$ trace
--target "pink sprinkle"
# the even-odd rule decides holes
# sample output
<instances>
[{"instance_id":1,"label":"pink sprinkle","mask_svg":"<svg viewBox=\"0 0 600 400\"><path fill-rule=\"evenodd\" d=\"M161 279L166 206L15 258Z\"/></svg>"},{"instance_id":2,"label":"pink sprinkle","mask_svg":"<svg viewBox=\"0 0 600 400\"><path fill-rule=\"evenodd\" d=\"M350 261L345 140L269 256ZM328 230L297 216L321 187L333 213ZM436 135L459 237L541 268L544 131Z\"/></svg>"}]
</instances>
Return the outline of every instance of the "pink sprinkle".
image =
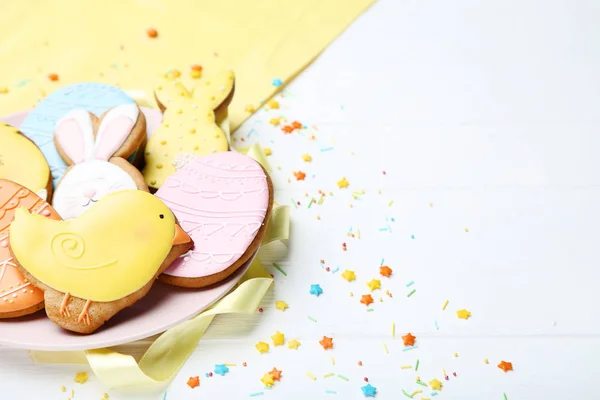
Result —
<instances>
[{"instance_id":1,"label":"pink sprinkle","mask_svg":"<svg viewBox=\"0 0 600 400\"><path fill-rule=\"evenodd\" d=\"M1 243L0 241L0 246L6 248L8 245L8 241L4 240Z\"/></svg>"},{"instance_id":2,"label":"pink sprinkle","mask_svg":"<svg viewBox=\"0 0 600 400\"><path fill-rule=\"evenodd\" d=\"M51 212L47 209L46 209L44 210L43 210L41 214L44 216L50 216Z\"/></svg>"}]
</instances>

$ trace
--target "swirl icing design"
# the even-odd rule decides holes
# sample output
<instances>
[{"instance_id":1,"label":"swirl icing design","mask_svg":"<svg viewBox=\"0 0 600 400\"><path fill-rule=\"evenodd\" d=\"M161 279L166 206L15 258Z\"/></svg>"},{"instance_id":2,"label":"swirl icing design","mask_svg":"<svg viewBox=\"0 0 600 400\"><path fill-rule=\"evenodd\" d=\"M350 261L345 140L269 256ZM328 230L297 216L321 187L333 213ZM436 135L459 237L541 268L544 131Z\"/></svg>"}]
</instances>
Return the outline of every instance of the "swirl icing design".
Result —
<instances>
[{"instance_id":1,"label":"swirl icing design","mask_svg":"<svg viewBox=\"0 0 600 400\"><path fill-rule=\"evenodd\" d=\"M195 247L175 261L165 273L172 276L194 278L212 275L221 272L233 264L246 252L264 221L269 203L269 189L265 173L258 163L249 157L235 152L221 152L191 159L178 171L169 177L155 195L163 200L171 209L177 218L181 227L192 237Z\"/></svg>"},{"instance_id":2,"label":"swirl icing design","mask_svg":"<svg viewBox=\"0 0 600 400\"><path fill-rule=\"evenodd\" d=\"M135 101L119 88L105 84L88 82L70 85L62 88L52 93L41 102L36 108L32 110L22 123L20 130L38 146L44 155L50 167L52 174L54 187L63 175L67 166L58 153L53 141L53 133L57 122L69 112L75 109L83 109L99 116L109 109L124 104L131 104ZM135 157L135 153L128 159L132 161Z\"/></svg>"},{"instance_id":3,"label":"swirl icing design","mask_svg":"<svg viewBox=\"0 0 600 400\"><path fill-rule=\"evenodd\" d=\"M0 315L7 313L15 313L32 307L44 301L44 295L41 290L31 285L24 277L17 267L9 251L8 231L16 209L20 207L24 207L33 212L52 219L60 220L59 215L43 200L33 193L14 182L0 179Z\"/></svg>"}]
</instances>

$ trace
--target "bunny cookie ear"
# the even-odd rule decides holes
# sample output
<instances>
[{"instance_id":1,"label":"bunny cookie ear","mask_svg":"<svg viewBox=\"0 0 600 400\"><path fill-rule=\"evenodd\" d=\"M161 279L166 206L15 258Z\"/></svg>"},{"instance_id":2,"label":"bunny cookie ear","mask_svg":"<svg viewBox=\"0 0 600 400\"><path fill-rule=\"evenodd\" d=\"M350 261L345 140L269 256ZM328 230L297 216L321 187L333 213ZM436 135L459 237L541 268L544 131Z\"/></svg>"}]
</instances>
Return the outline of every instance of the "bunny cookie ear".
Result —
<instances>
[{"instance_id":1,"label":"bunny cookie ear","mask_svg":"<svg viewBox=\"0 0 600 400\"><path fill-rule=\"evenodd\" d=\"M99 125L96 137L96 142L94 148L95 158L101 160L107 160L112 157L117 155L117 153L130 136L132 129L135 125L140 112L137 104L124 104L116 107L108 111L102 118ZM127 156L130 154L118 154L118 156Z\"/></svg>"},{"instance_id":2,"label":"bunny cookie ear","mask_svg":"<svg viewBox=\"0 0 600 400\"><path fill-rule=\"evenodd\" d=\"M70 160L73 165L94 159L94 146L93 123L91 115L87 111L78 109L69 112L57 122L54 133L54 138L57 145L68 158L67 162Z\"/></svg>"},{"instance_id":3,"label":"bunny cookie ear","mask_svg":"<svg viewBox=\"0 0 600 400\"><path fill-rule=\"evenodd\" d=\"M232 71L223 71L212 77L202 80L192 88L192 99L200 104L208 104L212 110L216 110L222 106L226 107L231 101L234 88L235 76Z\"/></svg>"}]
</instances>

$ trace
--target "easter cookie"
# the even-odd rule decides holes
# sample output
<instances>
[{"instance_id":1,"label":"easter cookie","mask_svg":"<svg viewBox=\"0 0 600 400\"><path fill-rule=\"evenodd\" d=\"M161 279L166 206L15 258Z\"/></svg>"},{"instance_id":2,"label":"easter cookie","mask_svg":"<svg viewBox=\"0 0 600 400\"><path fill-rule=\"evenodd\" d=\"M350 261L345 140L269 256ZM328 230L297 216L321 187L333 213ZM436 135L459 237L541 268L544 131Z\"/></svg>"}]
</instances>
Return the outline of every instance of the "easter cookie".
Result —
<instances>
[{"instance_id":1,"label":"easter cookie","mask_svg":"<svg viewBox=\"0 0 600 400\"><path fill-rule=\"evenodd\" d=\"M53 142L53 133L58 120L74 109L83 109L96 115L101 115L109 109L124 104L135 104L134 100L119 88L105 84L88 82L69 85L55 91L40 102L28 115L20 126L20 130L38 146L44 155L51 169L54 184L55 186L68 167L60 156ZM136 122L135 130L145 131L145 119L141 116ZM135 155L130 158L132 162Z\"/></svg>"},{"instance_id":2,"label":"easter cookie","mask_svg":"<svg viewBox=\"0 0 600 400\"><path fill-rule=\"evenodd\" d=\"M18 183L23 186L36 193L45 200L49 198L52 192L52 180L49 167L42 153L33 142L23 135L15 128L11 126L0 122L0 179L6 179Z\"/></svg>"},{"instance_id":3,"label":"easter cookie","mask_svg":"<svg viewBox=\"0 0 600 400\"><path fill-rule=\"evenodd\" d=\"M53 322L65 329L81 333L91 333L122 309L133 304L147 294L158 275L166 269L175 259L193 246L192 240L179 226L173 214L161 200L149 193L137 190L126 190L108 194L85 213L69 221L53 221L28 212L23 207L16 210L14 219L10 227L10 250L15 262L24 272L26 278L44 291L46 313Z\"/></svg>"},{"instance_id":4,"label":"easter cookie","mask_svg":"<svg viewBox=\"0 0 600 400\"><path fill-rule=\"evenodd\" d=\"M126 104L110 109L98 119L96 116L84 110L72 110L57 122L54 135L57 151L69 166L57 186L53 199L52 205L64 220L77 217L94 205L98 200L109 193L122 190L133 189L148 191L144 178L136 168L127 162L126 157L133 153L145 136L145 131L136 128L136 122L142 114L136 104Z\"/></svg>"},{"instance_id":5,"label":"easter cookie","mask_svg":"<svg viewBox=\"0 0 600 400\"><path fill-rule=\"evenodd\" d=\"M33 213L38 214L50 219L59 220L59 216L48 204L45 200L40 198L34 193L20 185L11 181L0 179L0 319L18 317L30 314L43 308L44 304L43 292L31 284L23 275L14 262L9 250L9 227L13 219L15 211L18 207L24 207Z\"/></svg>"},{"instance_id":6,"label":"easter cookie","mask_svg":"<svg viewBox=\"0 0 600 400\"><path fill-rule=\"evenodd\" d=\"M184 229L194 240L195 247L175 261L171 266L159 279L174 285L186 287L204 287L223 280L233 273L251 257L259 247L272 209L273 197L272 183L263 168L251 158L236 152L223 152L190 159L178 172L168 178L156 193L171 209Z\"/></svg>"},{"instance_id":7,"label":"easter cookie","mask_svg":"<svg viewBox=\"0 0 600 400\"><path fill-rule=\"evenodd\" d=\"M227 151L229 147L226 134L219 126L219 115L226 114L226 109L233 96L234 88L234 74L230 71L226 71L210 79L202 80L189 93L179 81L171 81L165 78L155 91L156 100L164 111L162 124L148 141L145 151L145 166L143 173L149 188L157 189L164 183L167 177L175 173L176 169L173 163L181 154L190 154L196 156L200 156L212 153Z\"/></svg>"}]
</instances>

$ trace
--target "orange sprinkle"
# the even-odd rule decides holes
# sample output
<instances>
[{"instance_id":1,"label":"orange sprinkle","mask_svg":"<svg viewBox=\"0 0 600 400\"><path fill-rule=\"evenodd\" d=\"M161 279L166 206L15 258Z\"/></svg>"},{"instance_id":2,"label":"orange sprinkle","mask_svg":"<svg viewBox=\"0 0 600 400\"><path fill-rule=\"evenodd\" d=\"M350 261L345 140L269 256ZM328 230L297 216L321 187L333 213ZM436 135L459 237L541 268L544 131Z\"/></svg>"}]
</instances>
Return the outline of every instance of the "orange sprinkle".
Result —
<instances>
[{"instance_id":1,"label":"orange sprinkle","mask_svg":"<svg viewBox=\"0 0 600 400\"><path fill-rule=\"evenodd\" d=\"M55 73L51 73L48 75L48 79L51 81L58 81L59 79L59 75Z\"/></svg>"},{"instance_id":2,"label":"orange sprinkle","mask_svg":"<svg viewBox=\"0 0 600 400\"><path fill-rule=\"evenodd\" d=\"M323 339L320 341L319 342L325 350L328 349L333 348L333 338L330 338L326 336L323 336Z\"/></svg>"},{"instance_id":3,"label":"orange sprinkle","mask_svg":"<svg viewBox=\"0 0 600 400\"><path fill-rule=\"evenodd\" d=\"M366 305L367 306L372 303L374 302L374 301L371 295L369 294L365 295L362 295L360 302Z\"/></svg>"},{"instance_id":4,"label":"orange sprinkle","mask_svg":"<svg viewBox=\"0 0 600 400\"><path fill-rule=\"evenodd\" d=\"M297 181L304 180L306 175L305 173L301 171L298 171L293 173Z\"/></svg>"},{"instance_id":5,"label":"orange sprinkle","mask_svg":"<svg viewBox=\"0 0 600 400\"><path fill-rule=\"evenodd\" d=\"M498 368L502 369L505 372L512 371L513 369L512 364L511 362L501 361L501 362L498 366Z\"/></svg>"},{"instance_id":6,"label":"orange sprinkle","mask_svg":"<svg viewBox=\"0 0 600 400\"><path fill-rule=\"evenodd\" d=\"M196 71L202 72L203 68L201 65L195 64L191 66L191 70Z\"/></svg>"},{"instance_id":7,"label":"orange sprinkle","mask_svg":"<svg viewBox=\"0 0 600 400\"><path fill-rule=\"evenodd\" d=\"M292 127L295 129L300 129L304 126L299 122L297 121L293 121L292 123Z\"/></svg>"},{"instance_id":8,"label":"orange sprinkle","mask_svg":"<svg viewBox=\"0 0 600 400\"><path fill-rule=\"evenodd\" d=\"M282 371L278 370L274 367L272 371L268 372L273 378L275 380L279 381L281 376Z\"/></svg>"},{"instance_id":9,"label":"orange sprinkle","mask_svg":"<svg viewBox=\"0 0 600 400\"><path fill-rule=\"evenodd\" d=\"M291 125L284 125L282 128L282 129L284 132L289 134L289 133L293 132L295 128Z\"/></svg>"},{"instance_id":10,"label":"orange sprinkle","mask_svg":"<svg viewBox=\"0 0 600 400\"><path fill-rule=\"evenodd\" d=\"M151 38L156 38L158 36L158 32L157 30L153 28L148 28L146 32L148 37Z\"/></svg>"},{"instance_id":11,"label":"orange sprinkle","mask_svg":"<svg viewBox=\"0 0 600 400\"><path fill-rule=\"evenodd\" d=\"M414 336L409 332L404 336L402 336L403 342L404 340L404 345L408 347L409 346L414 346L416 337Z\"/></svg>"},{"instance_id":12,"label":"orange sprinkle","mask_svg":"<svg viewBox=\"0 0 600 400\"><path fill-rule=\"evenodd\" d=\"M194 376L196 377L190 377L187 382L187 384L190 388L194 389L194 388L199 386L200 385L199 376Z\"/></svg>"},{"instance_id":13,"label":"orange sprinkle","mask_svg":"<svg viewBox=\"0 0 600 400\"><path fill-rule=\"evenodd\" d=\"M381 266L380 269L380 273L382 276L389 277L392 273L394 271L387 266Z\"/></svg>"}]
</instances>

